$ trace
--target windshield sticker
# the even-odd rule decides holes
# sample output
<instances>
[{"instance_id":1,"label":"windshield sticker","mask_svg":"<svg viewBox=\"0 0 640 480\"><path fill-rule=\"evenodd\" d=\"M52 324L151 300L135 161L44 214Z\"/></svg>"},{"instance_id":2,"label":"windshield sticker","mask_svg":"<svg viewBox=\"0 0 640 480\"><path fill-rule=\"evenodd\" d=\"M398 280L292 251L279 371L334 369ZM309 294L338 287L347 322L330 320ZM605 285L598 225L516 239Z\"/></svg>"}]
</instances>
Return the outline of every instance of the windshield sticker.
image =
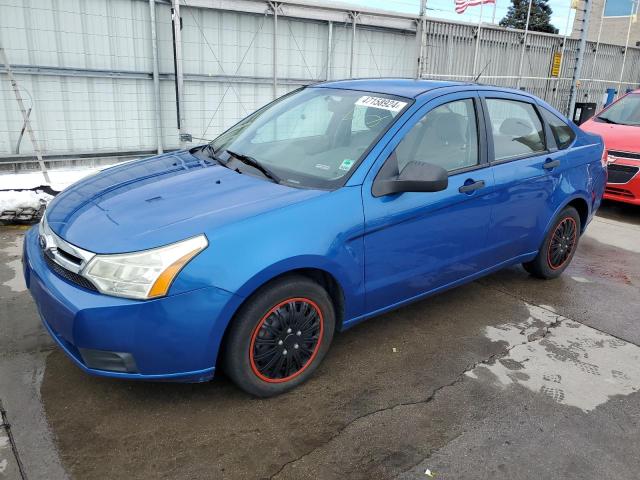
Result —
<instances>
[{"instance_id":1,"label":"windshield sticker","mask_svg":"<svg viewBox=\"0 0 640 480\"><path fill-rule=\"evenodd\" d=\"M404 108L408 104L405 102L386 98L371 96L362 96L356 101L355 105L362 106L373 107L386 110L394 112L398 112Z\"/></svg>"},{"instance_id":2,"label":"windshield sticker","mask_svg":"<svg viewBox=\"0 0 640 480\"><path fill-rule=\"evenodd\" d=\"M330 168L330 166L318 163L318 164L315 165L315 169L316 168L323 170L329 170Z\"/></svg>"},{"instance_id":3,"label":"windshield sticker","mask_svg":"<svg viewBox=\"0 0 640 480\"><path fill-rule=\"evenodd\" d=\"M344 159L340 166L339 165L339 170L345 171L349 171L355 162L354 160L350 159Z\"/></svg>"}]
</instances>

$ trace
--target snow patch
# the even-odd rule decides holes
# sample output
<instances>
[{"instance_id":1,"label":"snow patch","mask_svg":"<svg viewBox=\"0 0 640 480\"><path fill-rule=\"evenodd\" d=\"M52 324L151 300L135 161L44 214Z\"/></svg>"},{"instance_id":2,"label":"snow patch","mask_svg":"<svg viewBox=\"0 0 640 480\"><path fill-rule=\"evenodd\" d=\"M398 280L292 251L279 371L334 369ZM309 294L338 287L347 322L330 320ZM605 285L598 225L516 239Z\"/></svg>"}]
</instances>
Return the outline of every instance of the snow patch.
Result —
<instances>
[{"instance_id":1,"label":"snow patch","mask_svg":"<svg viewBox=\"0 0 640 480\"><path fill-rule=\"evenodd\" d=\"M61 191L76 182L84 178L99 172L114 165L104 165L97 168L57 169L48 171L49 176L51 181L49 185L54 191ZM12 174L0 174L0 190L21 189L34 189L45 184L44 178L41 172L37 171L35 172ZM125 163L124 161L117 164Z\"/></svg>"},{"instance_id":2,"label":"snow patch","mask_svg":"<svg viewBox=\"0 0 640 480\"><path fill-rule=\"evenodd\" d=\"M20 191L14 190L9 190L7 191L0 191L0 214L5 211L13 211L27 208L31 208L38 210L43 203L46 204L54 197L40 190L33 191L29 190Z\"/></svg>"}]
</instances>

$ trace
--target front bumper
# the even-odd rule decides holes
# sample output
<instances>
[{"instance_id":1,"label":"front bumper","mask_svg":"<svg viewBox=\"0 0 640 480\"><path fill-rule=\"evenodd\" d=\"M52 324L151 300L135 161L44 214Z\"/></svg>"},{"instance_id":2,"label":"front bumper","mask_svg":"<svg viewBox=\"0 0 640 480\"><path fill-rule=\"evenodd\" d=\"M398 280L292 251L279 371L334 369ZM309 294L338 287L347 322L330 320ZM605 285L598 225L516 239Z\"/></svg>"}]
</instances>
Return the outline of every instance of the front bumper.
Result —
<instances>
[{"instance_id":1,"label":"front bumper","mask_svg":"<svg viewBox=\"0 0 640 480\"><path fill-rule=\"evenodd\" d=\"M625 178L623 182L611 182L611 175L605 189L604 198L610 200L627 203L635 205L640 205L640 169L636 173L632 174L629 179ZM617 159L615 166L628 167L637 169L640 166L638 161L631 160Z\"/></svg>"},{"instance_id":2,"label":"front bumper","mask_svg":"<svg viewBox=\"0 0 640 480\"><path fill-rule=\"evenodd\" d=\"M58 276L50 270L45 262L37 240L37 228L31 228L24 237L23 266L26 283L34 299L44 325L52 337L68 356L83 370L95 375L130 379L163 380L190 382L206 381L214 375L216 358L225 328L242 298L212 286L148 301L142 301L113 297L84 289ZM94 368L103 361L106 369Z\"/></svg>"}]
</instances>

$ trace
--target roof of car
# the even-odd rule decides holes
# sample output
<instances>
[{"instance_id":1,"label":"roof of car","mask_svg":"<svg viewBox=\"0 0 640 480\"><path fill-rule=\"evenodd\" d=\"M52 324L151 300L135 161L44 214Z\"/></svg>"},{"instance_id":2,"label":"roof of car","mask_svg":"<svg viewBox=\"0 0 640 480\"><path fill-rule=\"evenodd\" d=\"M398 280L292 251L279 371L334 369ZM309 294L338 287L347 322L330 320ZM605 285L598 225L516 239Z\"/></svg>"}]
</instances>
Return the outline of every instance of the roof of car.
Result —
<instances>
[{"instance_id":1,"label":"roof of car","mask_svg":"<svg viewBox=\"0 0 640 480\"><path fill-rule=\"evenodd\" d=\"M428 91L438 88L457 86L467 86L473 84L464 82L425 80L421 80L405 78L377 78L373 79L340 80L325 82L314 85L318 87L335 88L367 91L377 93L396 95L410 98L414 98Z\"/></svg>"}]
</instances>

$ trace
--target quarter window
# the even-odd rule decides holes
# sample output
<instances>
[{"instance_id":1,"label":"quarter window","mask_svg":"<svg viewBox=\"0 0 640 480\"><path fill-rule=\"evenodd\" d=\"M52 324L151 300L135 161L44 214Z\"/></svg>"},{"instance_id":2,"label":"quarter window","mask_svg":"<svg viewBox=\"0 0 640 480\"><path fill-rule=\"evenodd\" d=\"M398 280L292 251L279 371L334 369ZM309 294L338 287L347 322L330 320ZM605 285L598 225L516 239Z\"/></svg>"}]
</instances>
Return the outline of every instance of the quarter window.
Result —
<instances>
[{"instance_id":1,"label":"quarter window","mask_svg":"<svg viewBox=\"0 0 640 480\"><path fill-rule=\"evenodd\" d=\"M416 161L438 165L449 171L477 165L479 161L478 152L478 132L476 114L473 99L464 99L445 104L437 107L429 112L411 128L395 150L399 173L409 161Z\"/></svg>"},{"instance_id":2,"label":"quarter window","mask_svg":"<svg viewBox=\"0 0 640 480\"><path fill-rule=\"evenodd\" d=\"M487 99L486 103L493 137L495 160L506 160L535 154L546 150L542 124L533 106L525 102L501 99Z\"/></svg>"},{"instance_id":3,"label":"quarter window","mask_svg":"<svg viewBox=\"0 0 640 480\"><path fill-rule=\"evenodd\" d=\"M575 135L571 127L551 112L545 109L541 109L542 114L546 122L548 123L556 142L558 149L566 149L573 142Z\"/></svg>"}]
</instances>

